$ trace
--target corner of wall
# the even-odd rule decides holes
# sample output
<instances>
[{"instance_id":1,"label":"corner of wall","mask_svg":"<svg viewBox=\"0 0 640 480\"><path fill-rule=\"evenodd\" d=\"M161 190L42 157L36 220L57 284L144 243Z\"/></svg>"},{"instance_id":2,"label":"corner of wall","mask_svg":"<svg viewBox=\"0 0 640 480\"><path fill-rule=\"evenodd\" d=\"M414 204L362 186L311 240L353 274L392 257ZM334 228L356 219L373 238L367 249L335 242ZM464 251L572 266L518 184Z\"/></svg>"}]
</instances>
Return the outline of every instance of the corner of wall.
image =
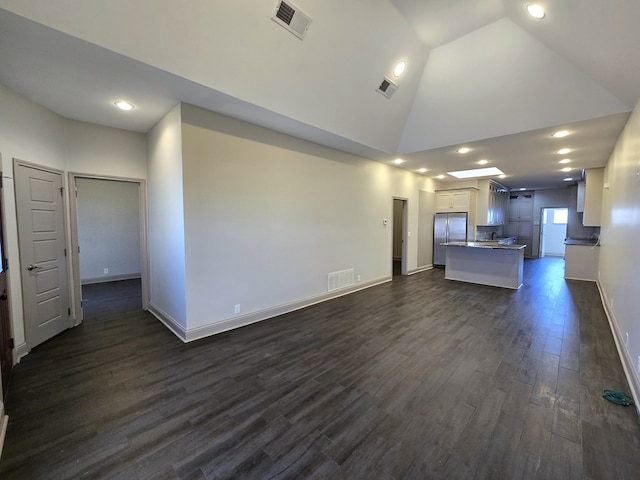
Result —
<instances>
[{"instance_id":1,"label":"corner of wall","mask_svg":"<svg viewBox=\"0 0 640 480\"><path fill-rule=\"evenodd\" d=\"M182 342L187 342L187 332L185 328L181 325L173 318L168 314L158 307L150 303L148 311L164 324L167 328L179 338Z\"/></svg>"}]
</instances>

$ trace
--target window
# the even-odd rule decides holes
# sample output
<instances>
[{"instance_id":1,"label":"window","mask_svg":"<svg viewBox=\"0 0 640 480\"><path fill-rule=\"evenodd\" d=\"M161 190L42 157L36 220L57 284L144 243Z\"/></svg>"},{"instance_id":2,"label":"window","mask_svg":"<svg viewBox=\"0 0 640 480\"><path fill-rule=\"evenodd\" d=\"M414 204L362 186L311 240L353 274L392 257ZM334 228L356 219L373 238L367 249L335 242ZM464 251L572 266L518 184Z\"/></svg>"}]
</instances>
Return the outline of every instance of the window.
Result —
<instances>
[{"instance_id":1,"label":"window","mask_svg":"<svg viewBox=\"0 0 640 480\"><path fill-rule=\"evenodd\" d=\"M553 212L553 223L556 224L567 224L568 222L568 209L564 208L566 209L554 209Z\"/></svg>"}]
</instances>

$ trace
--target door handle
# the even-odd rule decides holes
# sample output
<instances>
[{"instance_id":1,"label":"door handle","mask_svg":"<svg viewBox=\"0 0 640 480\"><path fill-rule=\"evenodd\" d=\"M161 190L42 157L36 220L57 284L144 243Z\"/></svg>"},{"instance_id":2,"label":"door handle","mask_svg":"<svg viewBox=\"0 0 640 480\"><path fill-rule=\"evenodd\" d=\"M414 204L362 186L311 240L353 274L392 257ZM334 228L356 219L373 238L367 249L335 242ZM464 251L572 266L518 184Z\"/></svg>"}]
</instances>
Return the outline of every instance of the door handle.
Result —
<instances>
[{"instance_id":1,"label":"door handle","mask_svg":"<svg viewBox=\"0 0 640 480\"><path fill-rule=\"evenodd\" d=\"M31 272L31 271L38 270L42 269L42 267L31 264L27 267L27 270Z\"/></svg>"}]
</instances>

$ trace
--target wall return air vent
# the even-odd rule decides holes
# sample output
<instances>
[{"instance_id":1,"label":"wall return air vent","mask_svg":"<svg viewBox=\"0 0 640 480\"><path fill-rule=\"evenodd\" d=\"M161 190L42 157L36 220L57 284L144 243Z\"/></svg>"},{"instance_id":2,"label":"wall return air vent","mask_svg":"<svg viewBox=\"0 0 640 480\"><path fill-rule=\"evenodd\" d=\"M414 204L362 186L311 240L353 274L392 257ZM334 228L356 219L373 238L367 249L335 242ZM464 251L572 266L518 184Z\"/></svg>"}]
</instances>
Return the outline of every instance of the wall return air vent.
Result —
<instances>
[{"instance_id":1,"label":"wall return air vent","mask_svg":"<svg viewBox=\"0 0 640 480\"><path fill-rule=\"evenodd\" d=\"M311 23L311 18L303 12L295 5L288 1L279 1L276 7L272 20L280 25L302 40L304 37Z\"/></svg>"}]
</instances>

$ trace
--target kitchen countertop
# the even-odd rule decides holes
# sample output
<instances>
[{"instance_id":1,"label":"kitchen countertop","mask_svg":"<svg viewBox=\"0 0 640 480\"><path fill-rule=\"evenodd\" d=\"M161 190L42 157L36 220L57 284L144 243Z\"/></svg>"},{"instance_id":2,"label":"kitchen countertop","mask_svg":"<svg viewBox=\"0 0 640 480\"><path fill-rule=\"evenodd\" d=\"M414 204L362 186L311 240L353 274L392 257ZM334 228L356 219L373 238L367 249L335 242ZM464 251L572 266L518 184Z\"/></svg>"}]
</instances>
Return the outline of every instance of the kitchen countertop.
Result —
<instances>
[{"instance_id":1,"label":"kitchen countertop","mask_svg":"<svg viewBox=\"0 0 640 480\"><path fill-rule=\"evenodd\" d=\"M470 242L453 242L443 243L440 245L447 246L466 247L471 248L492 249L515 250L519 250L524 249L527 245L507 244L507 245L496 242L480 241L474 241Z\"/></svg>"},{"instance_id":2,"label":"kitchen countertop","mask_svg":"<svg viewBox=\"0 0 640 480\"><path fill-rule=\"evenodd\" d=\"M597 239L589 238L577 238L569 237L565 239L565 245L584 246L599 246L598 240Z\"/></svg>"}]
</instances>

